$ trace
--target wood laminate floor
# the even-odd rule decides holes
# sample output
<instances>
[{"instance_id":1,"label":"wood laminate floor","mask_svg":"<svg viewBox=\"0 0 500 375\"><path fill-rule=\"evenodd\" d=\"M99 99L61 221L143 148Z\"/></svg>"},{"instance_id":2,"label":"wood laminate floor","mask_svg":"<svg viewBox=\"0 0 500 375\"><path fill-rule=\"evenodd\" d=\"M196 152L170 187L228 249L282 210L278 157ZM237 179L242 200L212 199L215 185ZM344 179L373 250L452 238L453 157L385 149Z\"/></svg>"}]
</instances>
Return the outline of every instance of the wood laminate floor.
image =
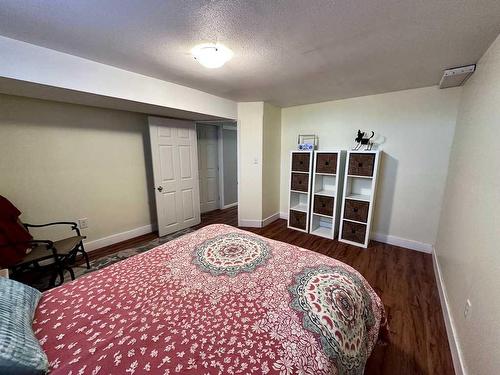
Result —
<instances>
[{"instance_id":1,"label":"wood laminate floor","mask_svg":"<svg viewBox=\"0 0 500 375\"><path fill-rule=\"evenodd\" d=\"M335 258L357 269L367 280L381 298L387 311L391 334L390 343L384 346L378 344L368 362L365 374L389 374L400 375L429 374L446 375L454 373L437 287L434 274L431 255L373 241L368 249L363 249L353 246L288 229L285 220L280 219L263 228L243 228L268 238L290 243ZM221 223L237 226L237 207L224 210L217 210L202 215L202 223L197 228L216 223ZM91 252L91 258L95 258L147 242L156 237L156 232Z\"/></svg>"}]
</instances>

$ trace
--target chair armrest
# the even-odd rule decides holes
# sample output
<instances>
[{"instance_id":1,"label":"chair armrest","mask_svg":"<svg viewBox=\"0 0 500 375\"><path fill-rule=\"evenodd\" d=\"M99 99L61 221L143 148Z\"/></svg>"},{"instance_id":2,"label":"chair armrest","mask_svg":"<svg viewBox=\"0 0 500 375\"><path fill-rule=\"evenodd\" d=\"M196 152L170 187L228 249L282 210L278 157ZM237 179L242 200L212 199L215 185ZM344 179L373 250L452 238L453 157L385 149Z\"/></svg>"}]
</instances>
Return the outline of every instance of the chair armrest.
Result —
<instances>
[{"instance_id":1,"label":"chair armrest","mask_svg":"<svg viewBox=\"0 0 500 375\"><path fill-rule=\"evenodd\" d=\"M30 227L35 228L37 228L50 226L57 225L69 225L71 226L71 230L75 230L80 237L80 229L79 231L78 224L75 222L66 222L60 221L62 222L55 222L43 224L35 224L23 223L23 224L28 231Z\"/></svg>"},{"instance_id":2,"label":"chair armrest","mask_svg":"<svg viewBox=\"0 0 500 375\"><path fill-rule=\"evenodd\" d=\"M38 224L34 224L24 223L22 224L26 227L43 227L55 225L70 225L75 228L79 225L75 222L50 222L52 223Z\"/></svg>"}]
</instances>

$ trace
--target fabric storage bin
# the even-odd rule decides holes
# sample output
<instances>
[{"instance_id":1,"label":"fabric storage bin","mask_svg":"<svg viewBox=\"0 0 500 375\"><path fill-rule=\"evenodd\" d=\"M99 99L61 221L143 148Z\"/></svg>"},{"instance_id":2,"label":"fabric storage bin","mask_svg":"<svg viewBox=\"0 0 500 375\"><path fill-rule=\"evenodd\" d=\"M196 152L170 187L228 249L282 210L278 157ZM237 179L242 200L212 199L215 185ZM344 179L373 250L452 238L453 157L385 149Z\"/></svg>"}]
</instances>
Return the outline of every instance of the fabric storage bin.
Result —
<instances>
[{"instance_id":1,"label":"fabric storage bin","mask_svg":"<svg viewBox=\"0 0 500 375\"><path fill-rule=\"evenodd\" d=\"M333 216L334 198L332 197L323 196L319 195L315 195L314 197L314 201L313 212L319 214L331 216Z\"/></svg>"},{"instance_id":2,"label":"fabric storage bin","mask_svg":"<svg viewBox=\"0 0 500 375\"><path fill-rule=\"evenodd\" d=\"M298 228L304 230L306 229L306 216L307 216L305 212L290 210L289 213L289 225L292 227Z\"/></svg>"},{"instance_id":3,"label":"fabric storage bin","mask_svg":"<svg viewBox=\"0 0 500 375\"><path fill-rule=\"evenodd\" d=\"M369 209L369 202L359 201L350 199L346 199L345 201L344 214L344 218L351 220L362 222L367 222Z\"/></svg>"},{"instance_id":4,"label":"fabric storage bin","mask_svg":"<svg viewBox=\"0 0 500 375\"><path fill-rule=\"evenodd\" d=\"M336 174L337 172L337 153L319 153L317 154L316 165L316 173L321 173Z\"/></svg>"},{"instance_id":5,"label":"fabric storage bin","mask_svg":"<svg viewBox=\"0 0 500 375\"><path fill-rule=\"evenodd\" d=\"M307 172L309 172L310 157L310 153L293 153L292 156L292 171Z\"/></svg>"},{"instance_id":6,"label":"fabric storage bin","mask_svg":"<svg viewBox=\"0 0 500 375\"><path fill-rule=\"evenodd\" d=\"M342 235L342 239L348 240L357 243L364 244L365 240L366 232L366 225L347 221L344 220L343 223Z\"/></svg>"},{"instance_id":7,"label":"fabric storage bin","mask_svg":"<svg viewBox=\"0 0 500 375\"><path fill-rule=\"evenodd\" d=\"M293 173L292 171L291 178L291 190L307 192L308 190L309 178L309 174L303 173Z\"/></svg>"},{"instance_id":8,"label":"fabric storage bin","mask_svg":"<svg viewBox=\"0 0 500 375\"><path fill-rule=\"evenodd\" d=\"M350 175L359 176L363 176L372 177L374 170L375 154L351 153L349 158L348 173Z\"/></svg>"}]
</instances>

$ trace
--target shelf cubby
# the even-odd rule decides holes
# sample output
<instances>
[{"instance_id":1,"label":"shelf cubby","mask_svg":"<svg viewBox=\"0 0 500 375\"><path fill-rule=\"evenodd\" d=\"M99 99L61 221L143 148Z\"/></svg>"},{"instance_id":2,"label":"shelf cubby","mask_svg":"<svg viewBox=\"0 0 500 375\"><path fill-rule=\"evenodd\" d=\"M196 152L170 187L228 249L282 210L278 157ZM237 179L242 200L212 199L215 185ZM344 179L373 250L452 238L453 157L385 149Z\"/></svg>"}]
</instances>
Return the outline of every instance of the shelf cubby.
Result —
<instances>
[{"instance_id":1,"label":"shelf cubby","mask_svg":"<svg viewBox=\"0 0 500 375\"><path fill-rule=\"evenodd\" d=\"M307 202L308 197L307 193L301 192L291 191L290 194L290 209L298 211L307 212L309 206L308 201Z\"/></svg>"},{"instance_id":2,"label":"shelf cubby","mask_svg":"<svg viewBox=\"0 0 500 375\"><path fill-rule=\"evenodd\" d=\"M315 173L314 176L314 184L313 182L314 190L314 194L329 196L335 197L337 176L335 175L327 175L321 174L319 175Z\"/></svg>"},{"instance_id":3,"label":"shelf cubby","mask_svg":"<svg viewBox=\"0 0 500 375\"><path fill-rule=\"evenodd\" d=\"M354 199L361 200L370 201L372 195L373 185L373 178L355 177L347 175L346 179L344 195L346 199Z\"/></svg>"},{"instance_id":4,"label":"shelf cubby","mask_svg":"<svg viewBox=\"0 0 500 375\"><path fill-rule=\"evenodd\" d=\"M310 233L322 237L329 238L333 238L334 234L334 230L332 218L320 215L313 213L312 215L311 222Z\"/></svg>"}]
</instances>

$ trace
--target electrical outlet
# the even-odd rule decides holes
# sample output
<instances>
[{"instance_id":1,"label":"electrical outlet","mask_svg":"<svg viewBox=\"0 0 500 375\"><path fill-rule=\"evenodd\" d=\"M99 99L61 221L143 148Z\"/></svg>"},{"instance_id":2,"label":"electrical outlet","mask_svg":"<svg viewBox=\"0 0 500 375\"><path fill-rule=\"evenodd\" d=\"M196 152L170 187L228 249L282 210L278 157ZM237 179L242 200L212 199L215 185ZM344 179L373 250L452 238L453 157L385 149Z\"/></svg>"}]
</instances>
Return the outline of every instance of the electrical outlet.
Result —
<instances>
[{"instance_id":1,"label":"electrical outlet","mask_svg":"<svg viewBox=\"0 0 500 375\"><path fill-rule=\"evenodd\" d=\"M470 318L471 310L471 303L469 299L467 299L465 304L464 313L464 317L465 319L469 319Z\"/></svg>"},{"instance_id":2,"label":"electrical outlet","mask_svg":"<svg viewBox=\"0 0 500 375\"><path fill-rule=\"evenodd\" d=\"M80 218L82 219L78 219L78 225L80 229L87 229L88 227L88 219L86 218Z\"/></svg>"}]
</instances>

